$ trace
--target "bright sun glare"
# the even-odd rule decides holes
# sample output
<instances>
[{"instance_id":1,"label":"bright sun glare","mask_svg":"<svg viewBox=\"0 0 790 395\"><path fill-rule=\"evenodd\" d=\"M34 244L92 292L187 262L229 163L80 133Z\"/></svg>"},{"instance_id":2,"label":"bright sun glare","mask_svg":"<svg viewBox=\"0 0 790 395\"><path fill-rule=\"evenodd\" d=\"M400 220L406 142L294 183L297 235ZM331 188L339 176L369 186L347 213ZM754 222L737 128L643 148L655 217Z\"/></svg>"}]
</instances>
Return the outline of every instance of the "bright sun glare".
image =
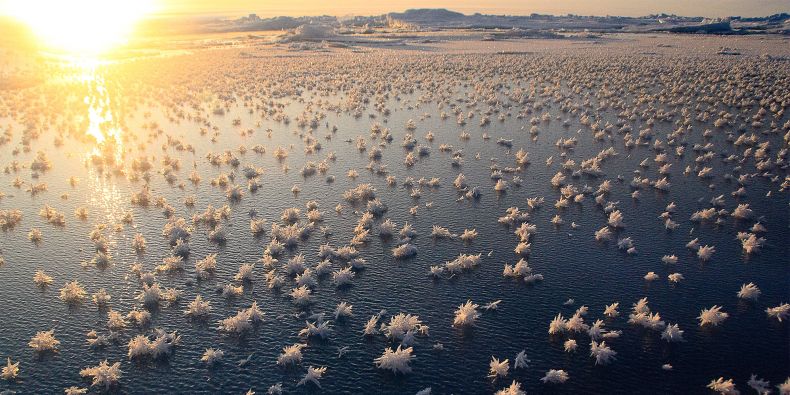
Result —
<instances>
[{"instance_id":1,"label":"bright sun glare","mask_svg":"<svg viewBox=\"0 0 790 395\"><path fill-rule=\"evenodd\" d=\"M4 0L6 10L10 15L26 23L46 46L51 49L81 56L94 56L126 42L136 23L146 14L152 12L155 0Z\"/></svg>"}]
</instances>

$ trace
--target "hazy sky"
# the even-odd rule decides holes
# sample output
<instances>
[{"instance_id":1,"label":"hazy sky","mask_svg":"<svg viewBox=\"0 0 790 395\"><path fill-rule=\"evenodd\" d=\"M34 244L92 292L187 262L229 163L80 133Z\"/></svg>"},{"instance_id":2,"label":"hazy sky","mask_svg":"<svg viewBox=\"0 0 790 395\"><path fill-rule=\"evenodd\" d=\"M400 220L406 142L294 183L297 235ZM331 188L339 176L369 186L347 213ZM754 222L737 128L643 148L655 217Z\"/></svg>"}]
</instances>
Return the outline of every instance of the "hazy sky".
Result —
<instances>
[{"instance_id":1,"label":"hazy sky","mask_svg":"<svg viewBox=\"0 0 790 395\"><path fill-rule=\"evenodd\" d=\"M199 14L216 13L230 15L256 13L262 16L285 15L315 15L324 14L341 16L350 14L363 15L371 15L394 11L400 11L410 8L447 8L465 13L524 14L537 13L556 14L607 15L639 16L663 12L689 16L761 16L783 12L790 12L790 0L387 0L234 0L157 0L160 13L195 13Z\"/></svg>"},{"instance_id":2,"label":"hazy sky","mask_svg":"<svg viewBox=\"0 0 790 395\"><path fill-rule=\"evenodd\" d=\"M532 13L561 14L642 16L650 14L667 13L688 16L762 16L783 12L790 12L790 0L385 0L159 0L144 0L152 5L156 14L217 14L227 16L236 16L254 13L263 16L333 15L337 16L358 15L375 15L412 8L445 8L469 14L476 12L494 14L509 14L524 15ZM48 9L66 6L74 1L68 0L0 0L0 14L6 14L17 3L30 4L34 2L41 5L39 13L47 14ZM136 3L141 0L103 0L103 5L122 7L127 3ZM46 7L51 2L58 7Z\"/></svg>"}]
</instances>

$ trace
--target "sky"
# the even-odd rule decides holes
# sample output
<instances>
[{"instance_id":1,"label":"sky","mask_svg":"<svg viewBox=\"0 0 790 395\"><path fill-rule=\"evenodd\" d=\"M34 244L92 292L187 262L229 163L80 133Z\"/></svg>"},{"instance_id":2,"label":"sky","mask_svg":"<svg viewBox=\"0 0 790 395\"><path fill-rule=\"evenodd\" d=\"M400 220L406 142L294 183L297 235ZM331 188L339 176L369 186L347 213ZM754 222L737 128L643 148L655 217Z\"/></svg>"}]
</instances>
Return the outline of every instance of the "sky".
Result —
<instances>
[{"instance_id":1,"label":"sky","mask_svg":"<svg viewBox=\"0 0 790 395\"><path fill-rule=\"evenodd\" d=\"M263 16L287 15L291 16L324 14L340 16L353 15L374 15L413 8L446 8L468 14L478 12L492 14L517 14L521 15L536 13L561 15L565 14L639 16L660 13L667 13L688 16L763 16L783 12L790 12L790 0L387 0L218 0L159 0L159 13L243 15L253 13Z\"/></svg>"},{"instance_id":2,"label":"sky","mask_svg":"<svg viewBox=\"0 0 790 395\"><path fill-rule=\"evenodd\" d=\"M718 17L727 16L763 16L783 12L790 12L790 0L386 0L178 0L146 0L153 4L154 14L166 15L179 14L237 16L255 13L264 17L278 16L325 15L345 16L354 15L377 15L389 12L397 12L412 8L445 8L469 14L474 13L525 15L535 13L560 15L564 14L638 16L661 13L694 16ZM14 3L31 3L31 0L0 0L0 14L14 7ZM78 0L35 0L43 5L50 2L57 5L49 8L61 8ZM132 4L139 0L102 0L106 5L114 4L120 7L127 3ZM48 7L42 6L39 12L46 15Z\"/></svg>"}]
</instances>

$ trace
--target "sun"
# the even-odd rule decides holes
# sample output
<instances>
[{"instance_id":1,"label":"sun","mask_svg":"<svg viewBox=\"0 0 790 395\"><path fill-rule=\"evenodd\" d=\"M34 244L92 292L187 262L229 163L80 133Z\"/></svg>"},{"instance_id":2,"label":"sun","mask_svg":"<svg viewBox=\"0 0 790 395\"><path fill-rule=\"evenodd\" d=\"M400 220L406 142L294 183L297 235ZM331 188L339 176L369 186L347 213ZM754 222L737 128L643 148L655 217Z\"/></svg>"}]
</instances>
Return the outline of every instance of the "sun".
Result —
<instances>
[{"instance_id":1,"label":"sun","mask_svg":"<svg viewBox=\"0 0 790 395\"><path fill-rule=\"evenodd\" d=\"M46 48L79 56L96 56L126 42L138 21L147 14L153 11L155 0L0 0L5 12L27 24Z\"/></svg>"}]
</instances>

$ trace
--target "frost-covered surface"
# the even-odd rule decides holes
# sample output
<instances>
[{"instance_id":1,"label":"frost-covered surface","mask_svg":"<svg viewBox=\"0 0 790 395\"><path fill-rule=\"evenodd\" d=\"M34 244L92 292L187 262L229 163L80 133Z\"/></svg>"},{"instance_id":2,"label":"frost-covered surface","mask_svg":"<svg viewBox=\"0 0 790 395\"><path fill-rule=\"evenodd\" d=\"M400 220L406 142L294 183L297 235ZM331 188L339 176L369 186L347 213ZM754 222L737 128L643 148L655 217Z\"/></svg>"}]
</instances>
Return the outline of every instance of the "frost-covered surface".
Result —
<instances>
[{"instance_id":1,"label":"frost-covered surface","mask_svg":"<svg viewBox=\"0 0 790 395\"><path fill-rule=\"evenodd\" d=\"M191 387L196 393L324 390L328 393L464 393L617 392L694 393L711 390L787 387L788 343L787 204L788 65L786 43L775 38L606 35L596 38L481 41L477 32L443 31L369 38L400 43L396 48L351 37L342 29L315 26L294 32L291 42L278 44L255 36L216 39L208 49L197 43L191 53L110 64L93 71L51 68L23 71L45 76L15 90L0 90L0 255L0 355L7 357L0 388L25 393L77 393L89 387L132 393L172 393ZM90 113L112 114L112 120L86 135ZM68 92L105 99L87 103ZM719 55L725 45L742 55Z\"/></svg>"}]
</instances>

